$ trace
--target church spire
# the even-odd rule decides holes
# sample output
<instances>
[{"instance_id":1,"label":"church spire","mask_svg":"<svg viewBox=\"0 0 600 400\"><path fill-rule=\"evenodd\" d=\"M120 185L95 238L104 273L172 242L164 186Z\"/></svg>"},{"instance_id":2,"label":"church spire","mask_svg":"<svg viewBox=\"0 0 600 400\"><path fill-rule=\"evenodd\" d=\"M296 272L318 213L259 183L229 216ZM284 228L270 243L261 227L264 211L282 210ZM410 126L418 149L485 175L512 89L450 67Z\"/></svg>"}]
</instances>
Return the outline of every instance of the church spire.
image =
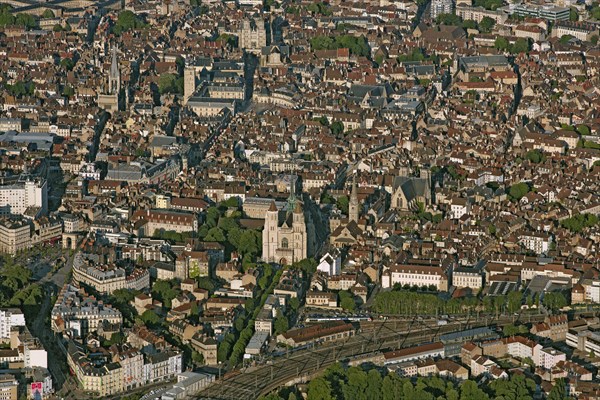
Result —
<instances>
[{"instance_id":1,"label":"church spire","mask_svg":"<svg viewBox=\"0 0 600 400\"><path fill-rule=\"evenodd\" d=\"M295 195L296 175L292 175L291 177L290 190L290 194L287 201L288 204L287 209L288 212L292 212L295 210L297 201Z\"/></svg>"},{"instance_id":2,"label":"church spire","mask_svg":"<svg viewBox=\"0 0 600 400\"><path fill-rule=\"evenodd\" d=\"M116 46L112 48L112 57L111 64L109 72L109 94L118 94L120 90L120 74L117 56L117 48Z\"/></svg>"},{"instance_id":3,"label":"church spire","mask_svg":"<svg viewBox=\"0 0 600 400\"><path fill-rule=\"evenodd\" d=\"M356 170L353 175L352 184L351 197L350 195L348 218L349 216L349 222L352 221L358 222L359 212L358 194L357 190L356 179Z\"/></svg>"}]
</instances>

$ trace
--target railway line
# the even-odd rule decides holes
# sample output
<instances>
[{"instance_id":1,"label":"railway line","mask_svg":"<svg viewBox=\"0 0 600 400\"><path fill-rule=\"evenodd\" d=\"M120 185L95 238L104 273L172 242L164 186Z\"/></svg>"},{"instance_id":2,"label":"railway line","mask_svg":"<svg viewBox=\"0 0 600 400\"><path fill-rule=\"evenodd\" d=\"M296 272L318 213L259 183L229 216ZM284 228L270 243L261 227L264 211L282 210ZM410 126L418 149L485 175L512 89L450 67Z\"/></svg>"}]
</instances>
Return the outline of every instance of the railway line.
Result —
<instances>
[{"instance_id":1,"label":"railway line","mask_svg":"<svg viewBox=\"0 0 600 400\"><path fill-rule=\"evenodd\" d=\"M295 379L308 380L311 375L324 369L337 362L377 355L384 351L405 348L438 340L441 335L466 329L493 325L502 326L515 322L515 316L503 316L496 319L491 317L476 319L474 317L452 322L445 325L437 325L437 320L385 321L373 321L362 323L355 336L349 338L342 342L331 342L297 352L283 355L272 360L272 364L248 368L236 375L225 378L204 389L197 396L201 399L238 400L255 399ZM529 316L531 322L543 321L544 315Z\"/></svg>"}]
</instances>

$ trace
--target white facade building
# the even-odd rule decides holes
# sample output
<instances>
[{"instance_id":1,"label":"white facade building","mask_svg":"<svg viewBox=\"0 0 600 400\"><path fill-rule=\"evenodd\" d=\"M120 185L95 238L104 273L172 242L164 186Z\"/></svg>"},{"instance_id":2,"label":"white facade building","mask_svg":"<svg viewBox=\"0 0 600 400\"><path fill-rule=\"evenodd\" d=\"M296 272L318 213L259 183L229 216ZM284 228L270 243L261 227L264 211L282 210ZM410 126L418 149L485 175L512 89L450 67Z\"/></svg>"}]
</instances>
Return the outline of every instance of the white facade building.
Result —
<instances>
[{"instance_id":1,"label":"white facade building","mask_svg":"<svg viewBox=\"0 0 600 400\"><path fill-rule=\"evenodd\" d=\"M430 15L432 19L436 19L438 15L445 14L452 14L454 10L454 0L432 0L430 8Z\"/></svg>"},{"instance_id":2,"label":"white facade building","mask_svg":"<svg viewBox=\"0 0 600 400\"><path fill-rule=\"evenodd\" d=\"M335 251L331 253L327 253L321 257L319 265L317 267L317 271L320 271L330 276L339 275L341 272L341 258L339 251Z\"/></svg>"},{"instance_id":3,"label":"white facade building","mask_svg":"<svg viewBox=\"0 0 600 400\"><path fill-rule=\"evenodd\" d=\"M44 179L36 181L29 180L8 185L0 186L0 215L23 215L29 207L36 207L40 208L42 214L46 213L48 208L47 201L47 183Z\"/></svg>"},{"instance_id":4,"label":"white facade building","mask_svg":"<svg viewBox=\"0 0 600 400\"><path fill-rule=\"evenodd\" d=\"M562 361L566 361L566 355L562 352L552 348L543 348L539 353L539 360L536 365L546 369L552 369L558 362Z\"/></svg>"},{"instance_id":5,"label":"white facade building","mask_svg":"<svg viewBox=\"0 0 600 400\"><path fill-rule=\"evenodd\" d=\"M542 233L537 233L539 234L521 235L519 238L519 242L526 248L538 254L547 253L550 247L550 243L552 242L552 238L550 235Z\"/></svg>"},{"instance_id":6,"label":"white facade building","mask_svg":"<svg viewBox=\"0 0 600 400\"><path fill-rule=\"evenodd\" d=\"M25 319L24 315L20 310L16 309L0 309L0 339L9 339L12 327L25 326Z\"/></svg>"}]
</instances>

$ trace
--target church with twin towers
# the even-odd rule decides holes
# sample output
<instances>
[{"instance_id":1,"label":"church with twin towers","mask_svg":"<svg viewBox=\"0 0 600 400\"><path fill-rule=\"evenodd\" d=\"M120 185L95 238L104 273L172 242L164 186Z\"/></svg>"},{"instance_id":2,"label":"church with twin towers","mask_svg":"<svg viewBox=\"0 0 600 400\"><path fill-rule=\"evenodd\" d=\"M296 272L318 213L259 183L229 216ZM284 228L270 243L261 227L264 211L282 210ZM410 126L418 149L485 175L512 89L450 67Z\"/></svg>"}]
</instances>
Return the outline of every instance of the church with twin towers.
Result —
<instances>
[{"instance_id":1,"label":"church with twin towers","mask_svg":"<svg viewBox=\"0 0 600 400\"><path fill-rule=\"evenodd\" d=\"M272 201L270 207L266 213L263 232L262 255L263 262L274 262L283 265L289 265L307 258L315 254L316 242L315 228L309 212L305 208L301 200L296 197L294 192L295 180L293 180L292 185L291 192L286 205L281 210L277 208L275 201Z\"/></svg>"}]
</instances>

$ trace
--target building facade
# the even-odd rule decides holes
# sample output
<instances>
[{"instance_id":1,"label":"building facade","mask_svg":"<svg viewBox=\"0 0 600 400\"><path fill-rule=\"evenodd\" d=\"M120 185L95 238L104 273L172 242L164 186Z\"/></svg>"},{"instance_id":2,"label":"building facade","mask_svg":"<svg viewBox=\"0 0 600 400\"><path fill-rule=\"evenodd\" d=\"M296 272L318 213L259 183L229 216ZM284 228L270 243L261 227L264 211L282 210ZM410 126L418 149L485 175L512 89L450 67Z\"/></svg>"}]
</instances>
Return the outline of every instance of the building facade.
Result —
<instances>
[{"instance_id":1,"label":"building facade","mask_svg":"<svg viewBox=\"0 0 600 400\"><path fill-rule=\"evenodd\" d=\"M43 179L34 181L28 180L8 185L0 186L0 215L23 215L31 207L39 209L38 214L44 214L48 212L47 195L47 182Z\"/></svg>"},{"instance_id":2,"label":"building facade","mask_svg":"<svg viewBox=\"0 0 600 400\"><path fill-rule=\"evenodd\" d=\"M266 262L277 262L283 265L287 265L305 259L309 254L308 248L309 242L307 226L304 213L300 204L296 202L293 212L287 211L284 219L280 222L280 214L273 201L266 214L263 235L263 246L262 259Z\"/></svg>"}]
</instances>

